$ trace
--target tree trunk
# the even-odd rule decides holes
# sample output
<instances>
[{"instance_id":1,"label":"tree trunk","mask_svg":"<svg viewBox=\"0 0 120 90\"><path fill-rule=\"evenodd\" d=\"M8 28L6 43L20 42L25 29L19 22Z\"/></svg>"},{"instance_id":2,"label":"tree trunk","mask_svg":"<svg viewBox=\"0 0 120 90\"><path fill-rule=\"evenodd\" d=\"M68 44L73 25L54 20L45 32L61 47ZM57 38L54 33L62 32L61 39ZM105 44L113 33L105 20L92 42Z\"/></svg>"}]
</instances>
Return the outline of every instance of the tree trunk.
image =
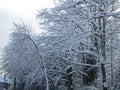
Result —
<instances>
[{"instance_id":1,"label":"tree trunk","mask_svg":"<svg viewBox=\"0 0 120 90\"><path fill-rule=\"evenodd\" d=\"M65 71L67 72L63 74L63 78L65 79L65 83L67 87L67 90L74 90L74 89L73 85L74 87L73 83L73 77L71 71L72 73L72 66L70 67Z\"/></svg>"},{"instance_id":2,"label":"tree trunk","mask_svg":"<svg viewBox=\"0 0 120 90\"><path fill-rule=\"evenodd\" d=\"M68 90L73 90L73 85L72 74L69 74L70 73L72 72L72 67L70 67L66 72L70 75L67 76L68 81L67 86L68 86Z\"/></svg>"},{"instance_id":3,"label":"tree trunk","mask_svg":"<svg viewBox=\"0 0 120 90\"><path fill-rule=\"evenodd\" d=\"M16 77L15 77L13 86L13 90L16 90Z\"/></svg>"},{"instance_id":4,"label":"tree trunk","mask_svg":"<svg viewBox=\"0 0 120 90\"><path fill-rule=\"evenodd\" d=\"M111 71L111 88L113 85L113 37L111 37L111 47L110 45L111 51L111 61L110 65Z\"/></svg>"},{"instance_id":5,"label":"tree trunk","mask_svg":"<svg viewBox=\"0 0 120 90\"><path fill-rule=\"evenodd\" d=\"M108 90L108 88L106 80L106 76L105 63L104 63L106 60L106 38L105 25L105 17L100 17L101 21L101 27L100 25L102 32L102 33L101 37L102 35L101 40L101 51L103 59L101 65L102 77L103 81L102 79L103 83L103 90Z\"/></svg>"},{"instance_id":6,"label":"tree trunk","mask_svg":"<svg viewBox=\"0 0 120 90\"><path fill-rule=\"evenodd\" d=\"M102 80L103 84L103 90L108 90L106 80L106 75L105 66L106 65L102 64L101 65L102 76L103 82Z\"/></svg>"}]
</instances>

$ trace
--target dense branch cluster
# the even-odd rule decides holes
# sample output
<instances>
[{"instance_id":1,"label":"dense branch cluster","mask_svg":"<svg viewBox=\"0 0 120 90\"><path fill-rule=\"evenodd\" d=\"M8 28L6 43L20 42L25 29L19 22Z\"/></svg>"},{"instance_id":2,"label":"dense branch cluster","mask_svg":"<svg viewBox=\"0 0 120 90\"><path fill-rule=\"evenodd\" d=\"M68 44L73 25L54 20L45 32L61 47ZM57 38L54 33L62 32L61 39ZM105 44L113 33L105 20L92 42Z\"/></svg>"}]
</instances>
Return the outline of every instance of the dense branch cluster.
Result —
<instances>
[{"instance_id":1,"label":"dense branch cluster","mask_svg":"<svg viewBox=\"0 0 120 90\"><path fill-rule=\"evenodd\" d=\"M30 32L30 28L24 24L15 24L15 29L11 36L11 42L5 47L3 57L3 65L2 69L14 80L15 77L18 85L17 88L21 88L25 90L89 90L104 90L115 90L119 89L120 78L116 78L120 75L120 66L119 68L120 62L119 58L120 48L119 50L120 42L119 35L120 29L119 31L120 26L119 15L120 14L119 9L119 0L63 0L65 1L59 0L54 8L50 9L45 9L38 12L37 17L40 24L41 28L46 30L46 32L39 35L35 35Z\"/></svg>"}]
</instances>

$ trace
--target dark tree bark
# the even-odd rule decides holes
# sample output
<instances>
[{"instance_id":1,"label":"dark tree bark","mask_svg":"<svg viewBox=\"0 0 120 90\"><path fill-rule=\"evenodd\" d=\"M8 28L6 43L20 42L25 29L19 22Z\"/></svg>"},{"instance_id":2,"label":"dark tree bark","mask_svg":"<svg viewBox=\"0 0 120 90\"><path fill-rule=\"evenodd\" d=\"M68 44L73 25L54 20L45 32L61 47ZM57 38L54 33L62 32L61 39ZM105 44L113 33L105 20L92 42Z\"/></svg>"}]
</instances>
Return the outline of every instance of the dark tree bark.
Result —
<instances>
[{"instance_id":1,"label":"dark tree bark","mask_svg":"<svg viewBox=\"0 0 120 90\"><path fill-rule=\"evenodd\" d=\"M16 85L16 78L15 76L12 88L12 90L17 90Z\"/></svg>"},{"instance_id":2,"label":"dark tree bark","mask_svg":"<svg viewBox=\"0 0 120 90\"><path fill-rule=\"evenodd\" d=\"M83 82L85 85L89 85L93 83L96 78L97 70L97 68L95 67L88 66L84 66L83 70L84 69L83 71L88 75L83 75ZM86 64L95 65L96 63L96 61L92 55L87 55L86 58L87 56L86 60Z\"/></svg>"},{"instance_id":3,"label":"dark tree bark","mask_svg":"<svg viewBox=\"0 0 120 90\"><path fill-rule=\"evenodd\" d=\"M67 90L74 90L73 80L72 77L73 79L72 75L71 71L72 73L72 67L70 67L65 71L67 72L63 74L63 78L65 79L65 83L67 87Z\"/></svg>"}]
</instances>

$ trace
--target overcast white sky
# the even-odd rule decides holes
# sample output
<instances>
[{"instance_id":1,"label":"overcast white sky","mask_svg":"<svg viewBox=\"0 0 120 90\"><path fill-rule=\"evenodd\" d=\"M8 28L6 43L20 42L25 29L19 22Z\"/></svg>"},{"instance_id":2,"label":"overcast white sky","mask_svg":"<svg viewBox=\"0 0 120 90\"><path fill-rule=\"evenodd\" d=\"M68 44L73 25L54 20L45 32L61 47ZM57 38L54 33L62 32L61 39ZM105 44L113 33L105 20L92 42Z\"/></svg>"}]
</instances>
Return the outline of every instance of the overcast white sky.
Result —
<instances>
[{"instance_id":1,"label":"overcast white sky","mask_svg":"<svg viewBox=\"0 0 120 90\"><path fill-rule=\"evenodd\" d=\"M0 50L6 45L9 39L9 37L8 37L11 31L10 29L14 28L13 27L13 22L22 22L20 21L26 22L35 26L36 27L37 27L36 21L35 18L36 13L37 15L37 10L39 10L45 8L49 8L54 6L53 0L0 0ZM38 28L34 28L37 29L38 29Z\"/></svg>"}]
</instances>

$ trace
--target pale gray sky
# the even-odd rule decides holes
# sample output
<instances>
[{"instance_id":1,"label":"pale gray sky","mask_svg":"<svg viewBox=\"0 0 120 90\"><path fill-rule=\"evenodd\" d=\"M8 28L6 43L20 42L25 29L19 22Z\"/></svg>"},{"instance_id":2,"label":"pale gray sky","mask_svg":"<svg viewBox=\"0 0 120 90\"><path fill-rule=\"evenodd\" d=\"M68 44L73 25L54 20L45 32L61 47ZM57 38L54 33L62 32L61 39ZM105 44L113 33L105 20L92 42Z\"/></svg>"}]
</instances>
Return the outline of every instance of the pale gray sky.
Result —
<instances>
[{"instance_id":1,"label":"pale gray sky","mask_svg":"<svg viewBox=\"0 0 120 90\"><path fill-rule=\"evenodd\" d=\"M9 39L9 37L8 37L11 31L10 29L14 28L13 27L13 22L23 22L27 23L34 26L32 27L36 27L36 29L38 29L37 26L35 18L36 13L37 15L37 10L39 10L45 8L49 8L54 6L53 0L0 0L0 50L6 45Z\"/></svg>"}]
</instances>

